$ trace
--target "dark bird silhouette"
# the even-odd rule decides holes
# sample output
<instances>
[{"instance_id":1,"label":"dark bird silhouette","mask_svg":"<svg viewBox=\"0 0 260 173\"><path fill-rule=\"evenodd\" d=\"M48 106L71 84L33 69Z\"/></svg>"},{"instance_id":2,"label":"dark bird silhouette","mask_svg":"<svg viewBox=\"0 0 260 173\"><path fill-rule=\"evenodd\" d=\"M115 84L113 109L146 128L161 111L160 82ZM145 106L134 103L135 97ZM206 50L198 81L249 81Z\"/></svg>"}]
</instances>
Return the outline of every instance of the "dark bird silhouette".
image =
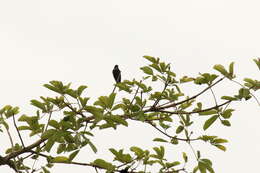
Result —
<instances>
[{"instance_id":1,"label":"dark bird silhouette","mask_svg":"<svg viewBox=\"0 0 260 173\"><path fill-rule=\"evenodd\" d=\"M112 71L114 78L116 82L116 83L120 83L121 81L121 72L118 67L118 65L115 65L113 71Z\"/></svg>"}]
</instances>

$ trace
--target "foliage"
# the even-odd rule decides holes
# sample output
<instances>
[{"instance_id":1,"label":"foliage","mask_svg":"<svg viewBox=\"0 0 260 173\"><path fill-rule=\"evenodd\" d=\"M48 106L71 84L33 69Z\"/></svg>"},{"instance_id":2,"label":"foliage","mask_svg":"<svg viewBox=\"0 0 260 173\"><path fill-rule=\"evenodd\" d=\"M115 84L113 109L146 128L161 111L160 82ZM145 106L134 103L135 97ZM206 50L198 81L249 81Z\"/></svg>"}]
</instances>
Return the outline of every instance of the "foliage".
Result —
<instances>
[{"instance_id":1,"label":"foliage","mask_svg":"<svg viewBox=\"0 0 260 173\"><path fill-rule=\"evenodd\" d=\"M219 74L202 73L195 77L186 76L178 78L170 65L157 58L149 56L143 56L150 64L140 68L144 75L140 81L134 79L115 84L119 91L105 96L100 96L92 105L88 102L90 98L83 95L87 86L83 85L73 89L70 84L65 84L60 81L53 81L43 86L57 94L55 97L41 97L37 100L31 100L31 104L37 108L35 115L31 116L19 113L19 108L8 105L0 110L0 131L9 135L11 147L6 150L5 156L0 156L0 165L8 165L17 172L36 172L49 173L51 167L55 164L73 164L91 167L97 170L104 170L108 173L117 172L145 173L147 167L159 166L159 173L199 172L204 173L214 173L212 160L204 157L199 149L194 149L193 142L204 142L226 152L225 144L229 141L218 136L201 134L196 137L191 129L198 122L198 117L204 122L201 130L205 131L215 124L219 126L231 126L230 119L235 109L230 108L231 103L254 98L259 103L253 92L260 90L260 81L249 78L244 78L244 84L235 81L234 62L231 63L227 69L222 65L218 64L213 67ZM95 154L98 150L92 140L95 136L93 129L104 130L111 128L117 130L118 126L127 126L130 120L148 124L162 135L153 140L156 146L151 150L133 146L127 152L122 149L109 148L114 157L112 162L98 158L89 163L75 161L78 154L85 147L90 147ZM191 148L196 159L195 161L184 150L179 160L174 160L165 156L167 152L164 144L175 146L181 143L187 143ZM219 103L212 88L224 81L237 83L241 88L234 95L222 96ZM197 86L203 89L191 97L181 91L184 83ZM198 101L198 97L206 93L207 91L211 92L214 104L210 107L203 107L203 103ZM39 139L30 145L25 146L21 135L24 131L28 131L30 136ZM44 157L46 163L37 168L26 164L24 160L37 160ZM14 140L10 132L10 127L15 128L19 135L19 139ZM120 99L118 95L126 92L131 96ZM162 84L162 90L156 90L155 84ZM256 64L260 70L260 59L254 59ZM188 170L187 163L193 165L193 170Z\"/></svg>"}]
</instances>

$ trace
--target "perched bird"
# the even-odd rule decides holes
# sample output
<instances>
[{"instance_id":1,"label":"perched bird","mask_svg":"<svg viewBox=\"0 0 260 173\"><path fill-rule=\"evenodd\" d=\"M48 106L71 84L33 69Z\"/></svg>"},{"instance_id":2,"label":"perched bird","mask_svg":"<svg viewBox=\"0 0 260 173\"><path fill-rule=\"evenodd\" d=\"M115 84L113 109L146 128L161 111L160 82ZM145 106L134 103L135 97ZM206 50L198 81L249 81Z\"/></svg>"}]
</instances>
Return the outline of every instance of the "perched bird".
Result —
<instances>
[{"instance_id":1,"label":"perched bird","mask_svg":"<svg viewBox=\"0 0 260 173\"><path fill-rule=\"evenodd\" d=\"M120 83L121 81L121 72L118 67L118 65L115 65L113 71L112 71L114 78L116 82L116 83Z\"/></svg>"}]
</instances>

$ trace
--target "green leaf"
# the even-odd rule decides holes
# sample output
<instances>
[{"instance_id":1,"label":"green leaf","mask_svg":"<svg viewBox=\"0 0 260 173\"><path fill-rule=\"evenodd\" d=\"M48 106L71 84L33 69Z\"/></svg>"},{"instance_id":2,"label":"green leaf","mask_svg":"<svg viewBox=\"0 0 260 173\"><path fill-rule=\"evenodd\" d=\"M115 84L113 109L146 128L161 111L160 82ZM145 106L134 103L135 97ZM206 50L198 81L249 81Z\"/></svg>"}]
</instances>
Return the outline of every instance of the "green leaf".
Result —
<instances>
[{"instance_id":1,"label":"green leaf","mask_svg":"<svg viewBox=\"0 0 260 173\"><path fill-rule=\"evenodd\" d=\"M121 124L125 126L129 126L128 125L127 121L123 119L123 118L118 115L112 115L108 117L110 119L117 123Z\"/></svg>"},{"instance_id":2,"label":"green leaf","mask_svg":"<svg viewBox=\"0 0 260 173\"><path fill-rule=\"evenodd\" d=\"M89 99L89 98L84 97L86 98L79 97L80 102L82 106L82 107L86 106L87 102Z\"/></svg>"},{"instance_id":3,"label":"green leaf","mask_svg":"<svg viewBox=\"0 0 260 173\"><path fill-rule=\"evenodd\" d=\"M229 127L230 126L231 126L230 122L227 120L221 120L221 123L224 125Z\"/></svg>"},{"instance_id":4,"label":"green leaf","mask_svg":"<svg viewBox=\"0 0 260 173\"><path fill-rule=\"evenodd\" d=\"M57 133L57 130L53 129L50 129L46 131L42 134L41 138L46 139L50 138L51 137Z\"/></svg>"},{"instance_id":5,"label":"green leaf","mask_svg":"<svg viewBox=\"0 0 260 173\"><path fill-rule=\"evenodd\" d=\"M28 126L20 126L19 125L18 130L33 130Z\"/></svg>"},{"instance_id":6,"label":"green leaf","mask_svg":"<svg viewBox=\"0 0 260 173\"><path fill-rule=\"evenodd\" d=\"M43 86L47 88L48 88L48 89L60 94L64 94L65 93L61 90L60 89L48 84L44 84Z\"/></svg>"},{"instance_id":7,"label":"green leaf","mask_svg":"<svg viewBox=\"0 0 260 173\"><path fill-rule=\"evenodd\" d=\"M153 71L150 67L146 66L139 68L145 73L149 75L153 75Z\"/></svg>"},{"instance_id":8,"label":"green leaf","mask_svg":"<svg viewBox=\"0 0 260 173\"><path fill-rule=\"evenodd\" d=\"M180 80L180 83L184 83L194 81L195 79L187 76L183 76Z\"/></svg>"},{"instance_id":9,"label":"green leaf","mask_svg":"<svg viewBox=\"0 0 260 173\"><path fill-rule=\"evenodd\" d=\"M71 89L67 89L66 91L65 89L65 93L72 97L76 99L78 96L77 91Z\"/></svg>"},{"instance_id":10,"label":"green leaf","mask_svg":"<svg viewBox=\"0 0 260 173\"><path fill-rule=\"evenodd\" d=\"M199 112L199 115L210 115L218 113L217 112L217 110L211 110L207 111Z\"/></svg>"},{"instance_id":11,"label":"green leaf","mask_svg":"<svg viewBox=\"0 0 260 173\"><path fill-rule=\"evenodd\" d=\"M82 85L78 87L77 92L77 93L79 97L82 93L87 87L88 86Z\"/></svg>"},{"instance_id":12,"label":"green leaf","mask_svg":"<svg viewBox=\"0 0 260 173\"><path fill-rule=\"evenodd\" d=\"M62 156L56 156L58 157L54 157L51 161L51 162L56 163L68 163L70 161L68 157Z\"/></svg>"},{"instance_id":13,"label":"green leaf","mask_svg":"<svg viewBox=\"0 0 260 173\"><path fill-rule=\"evenodd\" d=\"M108 108L110 108L110 110L113 106L116 94L117 93L111 93L108 98Z\"/></svg>"},{"instance_id":14,"label":"green leaf","mask_svg":"<svg viewBox=\"0 0 260 173\"><path fill-rule=\"evenodd\" d=\"M221 99L226 100L233 101L237 100L237 98L229 96L222 96Z\"/></svg>"},{"instance_id":15,"label":"green leaf","mask_svg":"<svg viewBox=\"0 0 260 173\"><path fill-rule=\"evenodd\" d=\"M156 152L157 156L156 154L157 157L155 158L162 159L163 159L165 152L165 150L163 146L160 146L160 149L159 147L155 147L152 149Z\"/></svg>"},{"instance_id":16,"label":"green leaf","mask_svg":"<svg viewBox=\"0 0 260 173\"><path fill-rule=\"evenodd\" d=\"M225 111L221 113L221 116L226 119L229 119L231 117L232 113L234 110L235 109L229 109L225 110Z\"/></svg>"},{"instance_id":17,"label":"green leaf","mask_svg":"<svg viewBox=\"0 0 260 173\"><path fill-rule=\"evenodd\" d=\"M44 148L47 152L51 152L50 151L53 146L55 142L56 141L52 138L50 138L47 142Z\"/></svg>"},{"instance_id":18,"label":"green leaf","mask_svg":"<svg viewBox=\"0 0 260 173\"><path fill-rule=\"evenodd\" d=\"M178 161L174 161L176 162L169 162L171 163L167 162L166 164L166 167L169 168L179 165L180 165L180 162Z\"/></svg>"},{"instance_id":19,"label":"green leaf","mask_svg":"<svg viewBox=\"0 0 260 173\"><path fill-rule=\"evenodd\" d=\"M213 116L207 120L204 124L203 129L205 130L209 128L216 120L218 117L218 115L215 115Z\"/></svg>"},{"instance_id":20,"label":"green leaf","mask_svg":"<svg viewBox=\"0 0 260 173\"><path fill-rule=\"evenodd\" d=\"M253 59L254 63L255 62L259 69L260 71L260 58L256 59Z\"/></svg>"},{"instance_id":21,"label":"green leaf","mask_svg":"<svg viewBox=\"0 0 260 173\"><path fill-rule=\"evenodd\" d=\"M78 151L75 151L69 155L69 161L72 161L76 156L79 152L81 150L76 150Z\"/></svg>"},{"instance_id":22,"label":"green leaf","mask_svg":"<svg viewBox=\"0 0 260 173\"><path fill-rule=\"evenodd\" d=\"M178 134L182 132L184 129L185 128L181 125L177 127L179 128L176 129L176 133Z\"/></svg>"},{"instance_id":23,"label":"green leaf","mask_svg":"<svg viewBox=\"0 0 260 173\"><path fill-rule=\"evenodd\" d=\"M226 147L222 145L216 144L218 145L213 145L223 151L226 151Z\"/></svg>"},{"instance_id":24,"label":"green leaf","mask_svg":"<svg viewBox=\"0 0 260 173\"><path fill-rule=\"evenodd\" d=\"M142 57L153 63L157 63L156 59L154 57L148 56L147 55Z\"/></svg>"},{"instance_id":25,"label":"green leaf","mask_svg":"<svg viewBox=\"0 0 260 173\"><path fill-rule=\"evenodd\" d=\"M50 120L49 123L49 125L57 129L59 129L60 125L59 124L56 120Z\"/></svg>"},{"instance_id":26,"label":"green leaf","mask_svg":"<svg viewBox=\"0 0 260 173\"><path fill-rule=\"evenodd\" d=\"M201 173L206 173L206 168L205 164L199 161L198 166L199 169Z\"/></svg>"},{"instance_id":27,"label":"green leaf","mask_svg":"<svg viewBox=\"0 0 260 173\"><path fill-rule=\"evenodd\" d=\"M96 159L92 164L95 166L97 166L101 168L103 168L109 171L111 171L115 170L116 166L115 166L110 163L105 161L106 160L100 159Z\"/></svg>"},{"instance_id":28,"label":"green leaf","mask_svg":"<svg viewBox=\"0 0 260 173\"><path fill-rule=\"evenodd\" d=\"M194 167L194 168L192 173L196 173L199 169L199 167L198 166Z\"/></svg>"},{"instance_id":29,"label":"green leaf","mask_svg":"<svg viewBox=\"0 0 260 173\"><path fill-rule=\"evenodd\" d=\"M229 74L231 79L233 79L235 77L234 74L234 62L232 62L229 66Z\"/></svg>"},{"instance_id":30,"label":"green leaf","mask_svg":"<svg viewBox=\"0 0 260 173\"><path fill-rule=\"evenodd\" d=\"M101 121L103 118L103 114L100 109L97 108L93 106L85 106L85 110L89 112L94 115L96 122Z\"/></svg>"},{"instance_id":31,"label":"green leaf","mask_svg":"<svg viewBox=\"0 0 260 173\"><path fill-rule=\"evenodd\" d=\"M177 138L176 137L175 135L173 139L172 137L171 143L175 145L177 145L179 143Z\"/></svg>"},{"instance_id":32,"label":"green leaf","mask_svg":"<svg viewBox=\"0 0 260 173\"><path fill-rule=\"evenodd\" d=\"M42 169L44 172L45 173L50 173L50 171L44 167L42 167Z\"/></svg>"},{"instance_id":33,"label":"green leaf","mask_svg":"<svg viewBox=\"0 0 260 173\"><path fill-rule=\"evenodd\" d=\"M97 149L95 145L89 140L88 143L94 153L97 153Z\"/></svg>"},{"instance_id":34,"label":"green leaf","mask_svg":"<svg viewBox=\"0 0 260 173\"><path fill-rule=\"evenodd\" d=\"M214 171L212 167L212 162L208 159L200 159L199 161L200 163L198 164L202 164L210 173L214 173Z\"/></svg>"},{"instance_id":35,"label":"green leaf","mask_svg":"<svg viewBox=\"0 0 260 173\"><path fill-rule=\"evenodd\" d=\"M47 111L46 110L44 103L42 103L37 100L31 100L31 104L36 107L37 107L43 111Z\"/></svg>"},{"instance_id":36,"label":"green leaf","mask_svg":"<svg viewBox=\"0 0 260 173\"><path fill-rule=\"evenodd\" d=\"M162 71L159 66L158 63L154 63L148 66L150 66L151 67L161 73L162 73Z\"/></svg>"},{"instance_id":37,"label":"green leaf","mask_svg":"<svg viewBox=\"0 0 260 173\"><path fill-rule=\"evenodd\" d=\"M244 98L246 100L250 99L251 97L249 89L245 88L241 88L239 91L239 95L237 96L241 99Z\"/></svg>"},{"instance_id":38,"label":"green leaf","mask_svg":"<svg viewBox=\"0 0 260 173\"><path fill-rule=\"evenodd\" d=\"M138 158L139 159L140 159L144 156L144 152L141 148L134 146L130 148L131 151L135 153L135 154Z\"/></svg>"},{"instance_id":39,"label":"green leaf","mask_svg":"<svg viewBox=\"0 0 260 173\"><path fill-rule=\"evenodd\" d=\"M154 139L153 140L153 141L158 142L169 142L167 140L160 138L156 138Z\"/></svg>"},{"instance_id":40,"label":"green leaf","mask_svg":"<svg viewBox=\"0 0 260 173\"><path fill-rule=\"evenodd\" d=\"M187 163L188 159L187 155L184 151L182 154L182 155L185 162Z\"/></svg>"},{"instance_id":41,"label":"green leaf","mask_svg":"<svg viewBox=\"0 0 260 173\"><path fill-rule=\"evenodd\" d=\"M213 68L218 71L223 75L227 77L228 76L228 72L226 70L223 65L217 64L216 66L215 64Z\"/></svg>"},{"instance_id":42,"label":"green leaf","mask_svg":"<svg viewBox=\"0 0 260 173\"><path fill-rule=\"evenodd\" d=\"M215 143L219 144L220 143L227 143L228 141L228 140L220 138L215 138L217 139L213 139L212 142Z\"/></svg>"},{"instance_id":43,"label":"green leaf","mask_svg":"<svg viewBox=\"0 0 260 173\"><path fill-rule=\"evenodd\" d=\"M62 143L61 145L60 143L57 149L57 154L59 154L65 151L66 147L66 145Z\"/></svg>"},{"instance_id":44,"label":"green leaf","mask_svg":"<svg viewBox=\"0 0 260 173\"><path fill-rule=\"evenodd\" d=\"M132 92L131 87L122 82L118 83L116 85L119 89L127 92L130 93Z\"/></svg>"}]
</instances>

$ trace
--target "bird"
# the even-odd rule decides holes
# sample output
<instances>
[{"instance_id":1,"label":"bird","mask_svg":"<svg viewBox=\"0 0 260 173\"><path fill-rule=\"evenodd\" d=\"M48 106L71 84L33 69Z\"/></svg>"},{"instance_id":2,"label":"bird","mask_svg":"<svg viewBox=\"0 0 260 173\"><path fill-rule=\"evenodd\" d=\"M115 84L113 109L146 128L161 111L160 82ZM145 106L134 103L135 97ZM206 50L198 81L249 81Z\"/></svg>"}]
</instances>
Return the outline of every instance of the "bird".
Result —
<instances>
[{"instance_id":1,"label":"bird","mask_svg":"<svg viewBox=\"0 0 260 173\"><path fill-rule=\"evenodd\" d=\"M121 81L121 72L118 67L118 65L115 65L113 71L112 71L114 78L116 82L116 83L120 83Z\"/></svg>"}]
</instances>

